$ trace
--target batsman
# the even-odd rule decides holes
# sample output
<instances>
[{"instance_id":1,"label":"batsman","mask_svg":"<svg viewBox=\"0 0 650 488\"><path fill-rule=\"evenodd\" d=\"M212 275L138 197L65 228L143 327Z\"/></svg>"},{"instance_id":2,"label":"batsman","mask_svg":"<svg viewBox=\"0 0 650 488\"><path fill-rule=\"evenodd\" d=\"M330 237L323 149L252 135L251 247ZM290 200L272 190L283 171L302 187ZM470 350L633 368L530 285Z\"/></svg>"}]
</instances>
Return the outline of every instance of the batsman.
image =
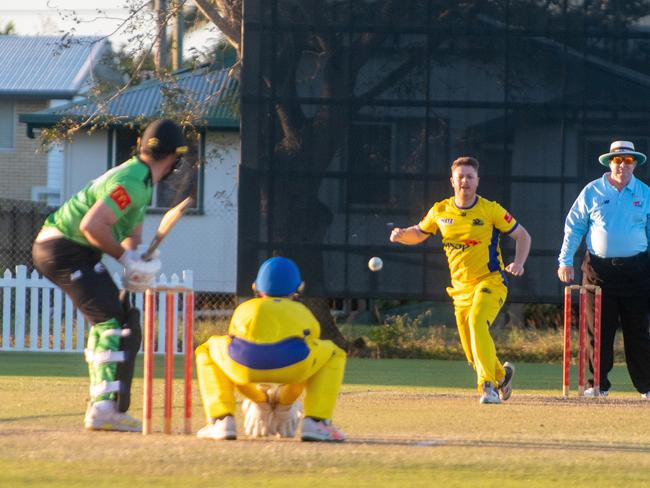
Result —
<instances>
[{"instance_id":1,"label":"batsman","mask_svg":"<svg viewBox=\"0 0 650 488\"><path fill-rule=\"evenodd\" d=\"M127 414L130 402L130 391L136 355L141 345L140 313L130 306L127 293L120 292L101 260L105 253L123 264L124 271L123 281L125 290L137 292L145 290L160 270L161 263L158 257L145 261L136 250L141 241L145 212L151 201L153 185L165 179L178 165L182 156L187 150L181 128L172 120L156 120L146 128L140 141L137 155L92 181L55 211L48 216L33 245L33 260L36 267L43 275L62 289L91 324L85 354L90 376L90 399L84 421L85 429L141 432L141 423Z\"/></svg>"},{"instance_id":2,"label":"batsman","mask_svg":"<svg viewBox=\"0 0 650 488\"><path fill-rule=\"evenodd\" d=\"M301 440L306 441L341 442L345 440L344 434L331 423L336 400L343 378L347 354L330 340L320 340L320 325L306 306L294 300L304 287L298 267L291 259L273 256L260 266L253 288L258 296L239 305L233 314L227 335L214 336L196 349L197 374L204 408L208 423L196 434L200 438L219 440L233 440L238 437L235 418L237 390L245 399L241 405L245 415L244 425L245 433L253 437L278 436L286 438L293 438L302 417ZM304 392L304 417L299 399Z\"/></svg>"}]
</instances>

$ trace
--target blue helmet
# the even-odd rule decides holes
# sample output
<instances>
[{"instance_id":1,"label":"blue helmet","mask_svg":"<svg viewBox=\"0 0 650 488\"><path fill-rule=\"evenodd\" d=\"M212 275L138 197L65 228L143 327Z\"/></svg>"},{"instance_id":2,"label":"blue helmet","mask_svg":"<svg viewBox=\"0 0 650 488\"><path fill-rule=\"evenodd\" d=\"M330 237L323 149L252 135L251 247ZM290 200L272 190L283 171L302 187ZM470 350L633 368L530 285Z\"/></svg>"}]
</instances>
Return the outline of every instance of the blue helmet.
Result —
<instances>
[{"instance_id":1,"label":"blue helmet","mask_svg":"<svg viewBox=\"0 0 650 488\"><path fill-rule=\"evenodd\" d=\"M300 291L302 285L302 281L299 269L295 262L290 259L282 257L274 257L267 260L260 266L254 286L255 291L271 296L280 297L289 296Z\"/></svg>"}]
</instances>

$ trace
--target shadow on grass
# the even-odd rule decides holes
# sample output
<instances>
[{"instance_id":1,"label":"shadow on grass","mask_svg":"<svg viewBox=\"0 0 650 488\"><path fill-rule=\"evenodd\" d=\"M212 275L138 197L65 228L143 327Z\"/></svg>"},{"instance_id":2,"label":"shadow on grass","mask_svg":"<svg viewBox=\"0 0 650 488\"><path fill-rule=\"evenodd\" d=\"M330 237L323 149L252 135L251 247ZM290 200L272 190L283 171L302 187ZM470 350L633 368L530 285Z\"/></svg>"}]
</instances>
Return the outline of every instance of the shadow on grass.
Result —
<instances>
[{"instance_id":1,"label":"shadow on grass","mask_svg":"<svg viewBox=\"0 0 650 488\"><path fill-rule=\"evenodd\" d=\"M395 438L355 437L346 439L347 444L393 445L398 446L427 447L471 447L488 448L550 450L592 451L605 452L619 452L650 453L650 445L617 444L583 441L539 441L535 440L529 441L512 441L506 440L502 441L476 440L449 440L442 438L437 439L425 438Z\"/></svg>"},{"instance_id":2,"label":"shadow on grass","mask_svg":"<svg viewBox=\"0 0 650 488\"><path fill-rule=\"evenodd\" d=\"M84 411L78 411L80 412L68 413L55 414L39 415L23 416L17 417L0 417L0 423L6 422L8 423L20 421L31 420L38 420L56 418L75 417L79 417L84 415ZM6 432L0 431L0 435Z\"/></svg>"},{"instance_id":3,"label":"shadow on grass","mask_svg":"<svg viewBox=\"0 0 650 488\"><path fill-rule=\"evenodd\" d=\"M475 388L475 372L465 361L450 360L400 359L370 359L348 358L344 381L348 385L370 385L445 388ZM87 377L87 366L81 353L4 352L0 352L0 376ZM537 390L555 390L561 388L562 373L560 364L542 364L520 363L516 365L514 389ZM624 365L617 365L609 376L615 391L634 391ZM155 377L163 377L163 355L155 355ZM175 363L175 377L181 378L183 374L183 356L178 354ZM142 378L142 358L140 355L136 363L135 378ZM577 370L572 367L572 379L577 377Z\"/></svg>"}]
</instances>

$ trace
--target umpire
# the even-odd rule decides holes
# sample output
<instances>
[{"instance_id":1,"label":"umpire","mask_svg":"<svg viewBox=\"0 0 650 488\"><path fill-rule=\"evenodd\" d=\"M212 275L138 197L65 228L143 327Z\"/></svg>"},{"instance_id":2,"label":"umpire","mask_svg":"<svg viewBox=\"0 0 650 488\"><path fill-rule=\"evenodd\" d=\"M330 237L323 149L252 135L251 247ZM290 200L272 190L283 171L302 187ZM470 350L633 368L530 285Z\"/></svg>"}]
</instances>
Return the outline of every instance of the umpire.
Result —
<instances>
[{"instance_id":1,"label":"umpire","mask_svg":"<svg viewBox=\"0 0 650 488\"><path fill-rule=\"evenodd\" d=\"M607 396L611 386L608 375L614 364L614 340L618 325L622 326L627 367L634 386L644 398L650 399L650 336L648 318L648 294L650 290L650 259L648 255L648 244L650 240L650 188L633 175L636 166L646 163L646 155L635 150L634 143L627 141L616 141L611 144L609 152L599 157L599 162L611 170L585 186L571 208L565 222L563 245L559 257L558 277L564 284L574 280L573 256L585 235L587 251L582 264L583 284L599 285L602 289L601 379L601 395ZM590 339L588 343L589 366L593 375L593 329L594 293L588 291L587 320ZM597 395L591 378L585 396Z\"/></svg>"},{"instance_id":2,"label":"umpire","mask_svg":"<svg viewBox=\"0 0 650 488\"><path fill-rule=\"evenodd\" d=\"M39 271L63 290L91 323L85 355L90 375L90 400L84 421L87 430L141 431L140 421L126 414L130 401L130 390L135 358L141 343L141 332L139 310L130 307L128 300L121 299L119 291L101 261L103 254L110 255L124 266L124 288L130 291L144 291L161 268L159 259L144 261L136 249L141 240L143 222L146 210L150 203L154 184L166 178L175 168L186 149L181 128L172 120L157 120L147 127L140 142L138 155L110 170L88 184L47 218L33 245L33 261Z\"/></svg>"}]
</instances>

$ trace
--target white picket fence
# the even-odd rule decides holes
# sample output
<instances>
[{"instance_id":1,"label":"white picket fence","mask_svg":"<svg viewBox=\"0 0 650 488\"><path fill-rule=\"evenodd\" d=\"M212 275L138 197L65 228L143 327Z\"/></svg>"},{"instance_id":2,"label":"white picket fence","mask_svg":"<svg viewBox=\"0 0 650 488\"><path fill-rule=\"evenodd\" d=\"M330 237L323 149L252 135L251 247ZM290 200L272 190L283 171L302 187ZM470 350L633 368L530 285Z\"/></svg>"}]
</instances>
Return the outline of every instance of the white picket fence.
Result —
<instances>
[{"instance_id":1,"label":"white picket fence","mask_svg":"<svg viewBox=\"0 0 650 488\"><path fill-rule=\"evenodd\" d=\"M72 302L58 287L34 270L29 275L26 265L16 266L15 276L7 269L0 281L2 292L2 330L0 351L79 352L83 352L90 326L81 312L74 307ZM169 279L163 274L158 277L153 287L156 291L156 330L157 344L156 351L164 351L167 289L176 287L193 291L193 272L185 269L180 276L173 273ZM185 311L186 300L178 298L184 293L174 293L172 297L174 301L174 342L177 354L183 353L185 348L182 334ZM144 293L136 293L135 304L142 312L144 300ZM121 284L121 278L115 274L114 279L119 288Z\"/></svg>"}]
</instances>

